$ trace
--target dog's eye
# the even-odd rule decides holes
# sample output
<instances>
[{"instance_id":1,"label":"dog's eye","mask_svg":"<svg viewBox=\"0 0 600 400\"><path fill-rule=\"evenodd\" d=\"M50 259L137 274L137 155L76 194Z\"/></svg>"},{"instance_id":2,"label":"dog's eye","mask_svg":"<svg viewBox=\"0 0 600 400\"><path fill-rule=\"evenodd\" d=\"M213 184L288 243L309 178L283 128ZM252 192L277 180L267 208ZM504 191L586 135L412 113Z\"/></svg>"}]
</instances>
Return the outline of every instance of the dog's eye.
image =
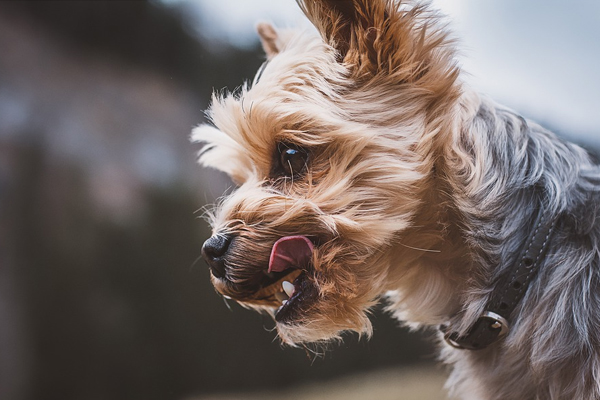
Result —
<instances>
[{"instance_id":1,"label":"dog's eye","mask_svg":"<svg viewBox=\"0 0 600 400\"><path fill-rule=\"evenodd\" d=\"M280 167L285 176L292 177L303 172L306 167L308 159L308 153L303 149L297 147L286 145L281 144L279 147L280 158L279 163L280 163Z\"/></svg>"}]
</instances>

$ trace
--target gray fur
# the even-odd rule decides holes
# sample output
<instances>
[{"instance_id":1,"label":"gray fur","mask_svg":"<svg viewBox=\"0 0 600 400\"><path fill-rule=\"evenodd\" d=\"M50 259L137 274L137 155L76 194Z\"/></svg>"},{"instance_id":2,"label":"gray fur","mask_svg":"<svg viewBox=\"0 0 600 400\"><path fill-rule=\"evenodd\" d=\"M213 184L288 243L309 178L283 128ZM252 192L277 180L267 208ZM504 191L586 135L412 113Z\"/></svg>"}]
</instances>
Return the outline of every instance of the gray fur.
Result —
<instances>
[{"instance_id":1,"label":"gray fur","mask_svg":"<svg viewBox=\"0 0 600 400\"><path fill-rule=\"evenodd\" d=\"M463 394L471 392L474 396L465 398L499 400L600 399L600 169L580 147L563 141L550 132L510 111L485 100L465 135L470 139L464 141L465 151L470 151L469 146L487 149L483 158L474 162L485 166L485 182L476 193L459 194L468 206L461 210L465 219L465 234L475 250L483 272L467 302L467 312L453 323L468 327L486 302L494 282L514 264L529 233L536 213L533 208L538 204L540 193L545 193L544 202L549 213L558 216L556 230L550 240L548 253L539 273L512 317L512 329L506 340L485 350L473 351L444 348L445 361L455 364L450 384Z\"/></svg>"}]
</instances>

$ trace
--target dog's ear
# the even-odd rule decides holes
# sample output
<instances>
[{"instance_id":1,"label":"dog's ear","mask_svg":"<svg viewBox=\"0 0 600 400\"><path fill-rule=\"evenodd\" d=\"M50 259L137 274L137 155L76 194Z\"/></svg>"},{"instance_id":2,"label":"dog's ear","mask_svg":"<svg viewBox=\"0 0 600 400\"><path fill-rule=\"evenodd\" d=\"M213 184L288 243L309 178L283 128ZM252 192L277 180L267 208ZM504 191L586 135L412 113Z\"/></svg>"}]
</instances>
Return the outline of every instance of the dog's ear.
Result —
<instances>
[{"instance_id":1,"label":"dog's ear","mask_svg":"<svg viewBox=\"0 0 600 400\"><path fill-rule=\"evenodd\" d=\"M350 67L355 78L368 78L382 73L395 76L402 81L410 81L420 78L430 67L435 58L440 59L438 50L442 49L451 42L447 38L442 25L438 24L439 17L428 9L427 4L423 5L392 0L297 0L299 5L327 43L337 50L339 60Z\"/></svg>"},{"instance_id":2,"label":"dog's ear","mask_svg":"<svg viewBox=\"0 0 600 400\"><path fill-rule=\"evenodd\" d=\"M345 58L349 50L352 37L352 27L358 22L358 18L355 1L353 0L296 0L302 10L317 29L326 42L336 49L341 60Z\"/></svg>"},{"instance_id":3,"label":"dog's ear","mask_svg":"<svg viewBox=\"0 0 600 400\"><path fill-rule=\"evenodd\" d=\"M278 34L275 28L271 24L267 23L259 23L256 28L260 38L262 46L266 54L269 60L280 52L280 46Z\"/></svg>"}]
</instances>

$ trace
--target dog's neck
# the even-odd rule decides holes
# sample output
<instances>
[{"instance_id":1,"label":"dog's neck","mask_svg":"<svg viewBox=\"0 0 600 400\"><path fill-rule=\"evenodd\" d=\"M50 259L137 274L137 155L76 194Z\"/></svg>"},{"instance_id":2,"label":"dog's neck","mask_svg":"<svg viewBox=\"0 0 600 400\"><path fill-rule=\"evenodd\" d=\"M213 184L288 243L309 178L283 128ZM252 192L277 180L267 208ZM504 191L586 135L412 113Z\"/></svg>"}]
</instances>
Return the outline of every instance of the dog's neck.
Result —
<instances>
[{"instance_id":1,"label":"dog's neck","mask_svg":"<svg viewBox=\"0 0 600 400\"><path fill-rule=\"evenodd\" d=\"M481 171L469 171L468 159L477 149L479 137L473 126L489 116L484 114L496 112L494 105L470 93L463 96L458 106L458 118L449 139L443 136L446 145L433 145L432 149L446 153L435 158L440 161L432 169L422 188L422 206L413 219L413 226L399 237L390 257L390 281L394 285L391 308L399 318L411 325L430 325L445 324L451 321L463 334L476 321L484 310L498 272L509 275L512 263L502 260L481 262L484 258L497 259L498 253L482 254L486 249L469 247L469 238L473 235L486 235L487 229L494 231L493 224L502 224L502 220L485 223L485 209L482 213L478 208L482 206L470 191L465 176L474 176ZM523 235L523 243L505 244L514 250L498 250L503 245L493 235L487 238L478 237L477 243L488 240L495 252L501 252L518 265L518 254L509 255L519 251L526 242L528 234ZM519 218L536 218L523 211ZM443 164L451 159L452 166ZM528 232L528 225L521 228ZM480 229L477 233L468 229Z\"/></svg>"},{"instance_id":2,"label":"dog's neck","mask_svg":"<svg viewBox=\"0 0 600 400\"><path fill-rule=\"evenodd\" d=\"M459 216L456 209L447 200L444 179L438 174L432 173L426 184L431 188L425 192L422 206L414 217L412 227L400 236L392 250L389 280L391 284L388 297L391 302L390 309L398 318L411 326L434 325L443 323L460 310L462 293L467 290L472 261L469 248L459 229Z\"/></svg>"},{"instance_id":3,"label":"dog's neck","mask_svg":"<svg viewBox=\"0 0 600 400\"><path fill-rule=\"evenodd\" d=\"M452 165L436 165L431 174L423 202L424 206L415 219L413 231L405 233L406 242L399 243L413 247L412 265L401 268L405 273L398 281L400 297L404 303L400 316L406 320L427 325L450 323L454 331L453 338L458 346L470 348L484 347L496 339L501 328L506 328L512 312L525 292L543 258L547 238L552 231L557 215L555 200L549 199L545 187L532 184L516 187L504 186L506 191L491 196L486 192L478 192L472 188L485 187L485 182L500 179L510 182L510 176L487 175L486 165L504 164L500 170L510 175L513 169L522 170L523 161L510 151L498 156L480 150L492 148L486 142L505 141L506 148L518 148L529 141L536 139L524 119L512 112L472 94L464 96L459 106L462 113L451 140L446 142L446 147L437 146L446 153L436 159ZM479 343L471 338L458 339L474 329L485 330L493 325L498 328L488 338L487 343ZM432 237L429 246L410 242L411 237ZM426 254L415 253L415 248L427 249ZM478 130L482 127L491 132L488 136ZM469 163L470 157L479 157L478 162ZM484 166L477 170L469 170L475 165ZM527 265L532 258L536 261L532 267ZM512 233L506 233L505 226L512 228ZM475 248L468 243L478 243ZM403 255L408 261L412 257ZM495 131L490 127L500 127ZM472 327L479 323L479 328Z\"/></svg>"}]
</instances>

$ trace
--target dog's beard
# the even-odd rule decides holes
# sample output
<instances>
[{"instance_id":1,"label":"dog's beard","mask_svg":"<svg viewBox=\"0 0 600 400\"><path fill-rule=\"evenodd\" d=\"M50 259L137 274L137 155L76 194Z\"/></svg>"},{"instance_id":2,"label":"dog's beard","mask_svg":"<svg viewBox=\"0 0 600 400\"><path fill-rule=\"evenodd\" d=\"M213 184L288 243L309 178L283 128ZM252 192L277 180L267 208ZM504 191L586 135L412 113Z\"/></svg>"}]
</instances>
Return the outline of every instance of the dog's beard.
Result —
<instances>
[{"instance_id":1,"label":"dog's beard","mask_svg":"<svg viewBox=\"0 0 600 400\"><path fill-rule=\"evenodd\" d=\"M294 206L289 198L282 198L280 203L262 200L255 204L262 212L253 213L250 209L230 205L238 199L247 206L248 192L244 196L228 198L219 210L220 213L238 209L240 214L226 216L226 227L215 221L216 231L225 232L233 237L225 261L226 271L225 276L212 278L217 291L247 307L267 312L274 317L279 335L283 341L289 344L329 340L338 336L341 331L351 330L366 334L371 332L368 311L382 291L386 268L382 266L388 244L378 235L368 234L358 225L351 227L348 221L341 221L340 217L330 216L312 212L315 208Z\"/></svg>"}]
</instances>

